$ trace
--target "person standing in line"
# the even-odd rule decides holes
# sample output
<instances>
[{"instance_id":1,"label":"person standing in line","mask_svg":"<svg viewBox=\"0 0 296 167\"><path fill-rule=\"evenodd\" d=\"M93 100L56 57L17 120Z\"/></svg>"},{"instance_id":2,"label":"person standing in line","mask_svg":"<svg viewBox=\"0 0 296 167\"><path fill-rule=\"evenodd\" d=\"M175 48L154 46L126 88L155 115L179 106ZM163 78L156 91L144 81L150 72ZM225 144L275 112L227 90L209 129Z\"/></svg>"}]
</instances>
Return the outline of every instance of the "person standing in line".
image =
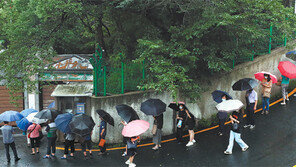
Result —
<instances>
[{"instance_id":1,"label":"person standing in line","mask_svg":"<svg viewBox=\"0 0 296 167\"><path fill-rule=\"evenodd\" d=\"M65 139L65 145L64 156L61 157L61 159L67 159L67 156L69 152L69 146L71 150L70 157L74 157L75 148L74 146L75 138L75 134L73 133L67 133Z\"/></svg>"},{"instance_id":2,"label":"person standing in line","mask_svg":"<svg viewBox=\"0 0 296 167\"><path fill-rule=\"evenodd\" d=\"M55 157L56 147L56 141L57 137L56 133L57 129L55 122L51 120L49 124L47 126L45 130L47 133L47 139L48 143L47 150L47 154L43 157L44 159L49 158L50 158L50 154L53 157Z\"/></svg>"},{"instance_id":3,"label":"person standing in line","mask_svg":"<svg viewBox=\"0 0 296 167\"><path fill-rule=\"evenodd\" d=\"M255 90L251 89L247 91L246 92L246 99L247 105L246 109L247 115L247 122L245 126L243 127L245 128L250 127L250 129L251 129L255 128L254 111L256 110L257 106L258 99L257 92Z\"/></svg>"},{"instance_id":4,"label":"person standing in line","mask_svg":"<svg viewBox=\"0 0 296 167\"><path fill-rule=\"evenodd\" d=\"M176 120L177 118L177 129L176 136L178 144L181 144L183 140L182 138L183 134L183 130L185 126L186 114L186 113L183 108L183 104L182 107L180 104L179 109L179 111L177 111ZM181 108L183 109L181 112Z\"/></svg>"},{"instance_id":5,"label":"person standing in line","mask_svg":"<svg viewBox=\"0 0 296 167\"><path fill-rule=\"evenodd\" d=\"M140 137L138 136L136 137L132 137L127 140L126 150L127 154L128 157L129 155L129 159L124 163L130 166L128 167L135 167L136 165L136 164L132 162L134 162L134 158L137 153L137 146L140 141Z\"/></svg>"},{"instance_id":6,"label":"person standing in line","mask_svg":"<svg viewBox=\"0 0 296 167\"><path fill-rule=\"evenodd\" d=\"M261 114L263 115L264 114L268 114L269 112L269 102L271 94L272 82L271 78L269 74L264 74L264 78L261 82L262 90L262 95L263 109Z\"/></svg>"},{"instance_id":7,"label":"person standing in line","mask_svg":"<svg viewBox=\"0 0 296 167\"><path fill-rule=\"evenodd\" d=\"M195 124L195 119L194 115L190 112L189 111L186 106L181 104L179 108L181 112L184 112L186 117L184 122L188 127L189 138L189 142L185 145L188 147L191 146L196 142L194 138L194 129L193 131Z\"/></svg>"},{"instance_id":8,"label":"person standing in line","mask_svg":"<svg viewBox=\"0 0 296 167\"><path fill-rule=\"evenodd\" d=\"M289 101L287 89L288 89L290 79L289 78L284 76L283 74L280 78L281 82L282 93L283 99L283 103L282 101L281 105L286 105L286 100Z\"/></svg>"},{"instance_id":9,"label":"person standing in line","mask_svg":"<svg viewBox=\"0 0 296 167\"><path fill-rule=\"evenodd\" d=\"M100 150L99 155L102 155L106 153L106 143L101 141L104 141L106 136L107 130L107 124L105 120L101 117L100 116L101 121L100 126L100 131L99 135L100 133L100 138L99 143L103 142L102 143L102 146L99 146Z\"/></svg>"},{"instance_id":10,"label":"person standing in line","mask_svg":"<svg viewBox=\"0 0 296 167\"><path fill-rule=\"evenodd\" d=\"M217 116L219 120L218 135L221 136L224 134L225 124L227 117L228 116L226 112L218 111ZM227 100L227 99L226 95L223 95L222 98L221 96L222 102Z\"/></svg>"},{"instance_id":11,"label":"person standing in line","mask_svg":"<svg viewBox=\"0 0 296 167\"><path fill-rule=\"evenodd\" d=\"M155 132L152 132L153 136L153 143L156 145L151 149L156 150L158 150L161 146L162 129L163 127L163 114L157 116L153 116L154 118L154 125L153 125L155 129L153 131Z\"/></svg>"},{"instance_id":12,"label":"person standing in line","mask_svg":"<svg viewBox=\"0 0 296 167\"><path fill-rule=\"evenodd\" d=\"M9 146L12 150L14 155L15 161L16 162L20 160L20 158L18 156L14 140L13 135L14 131L12 126L9 125L9 123L10 122L4 121L4 126L3 126L0 128L2 132L3 138L3 142L5 147L7 160L7 163L10 163L10 159Z\"/></svg>"},{"instance_id":13,"label":"person standing in line","mask_svg":"<svg viewBox=\"0 0 296 167\"><path fill-rule=\"evenodd\" d=\"M81 145L84 156L84 159L87 159L87 156L86 147L89 151L90 158L92 158L92 147L91 138L91 134L89 134L83 137L82 138L80 142L81 142Z\"/></svg>"},{"instance_id":14,"label":"person standing in line","mask_svg":"<svg viewBox=\"0 0 296 167\"><path fill-rule=\"evenodd\" d=\"M32 151L31 155L35 155L35 153L39 153L40 140L39 137L40 133L42 129L40 125L35 123L33 123L33 124L29 126L27 130L28 134L28 136L30 139L31 147ZM36 147L36 151L35 149Z\"/></svg>"},{"instance_id":15,"label":"person standing in line","mask_svg":"<svg viewBox=\"0 0 296 167\"><path fill-rule=\"evenodd\" d=\"M227 155L232 154L232 152L234 141L235 140L239 145L242 149L242 151L246 151L249 147L241 138L241 130L240 125L242 121L243 117L240 111L234 111L230 117L232 125L230 132L229 143L229 144L226 151L223 153Z\"/></svg>"}]
</instances>

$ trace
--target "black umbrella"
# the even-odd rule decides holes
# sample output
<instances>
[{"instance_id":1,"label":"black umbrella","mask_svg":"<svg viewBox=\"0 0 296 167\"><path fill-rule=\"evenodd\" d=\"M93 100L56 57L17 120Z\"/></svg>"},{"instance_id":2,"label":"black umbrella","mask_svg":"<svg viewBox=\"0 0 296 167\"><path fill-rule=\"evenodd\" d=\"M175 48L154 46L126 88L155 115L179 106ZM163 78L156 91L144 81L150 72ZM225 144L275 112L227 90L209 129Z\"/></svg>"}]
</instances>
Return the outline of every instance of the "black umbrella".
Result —
<instances>
[{"instance_id":1,"label":"black umbrella","mask_svg":"<svg viewBox=\"0 0 296 167\"><path fill-rule=\"evenodd\" d=\"M70 123L69 122L69 126L71 130L71 132L80 136L85 136L89 134L91 134L92 131L94 126L95 126L95 122L93 121L92 117L89 116L84 114L80 114L73 116L73 117Z\"/></svg>"},{"instance_id":2,"label":"black umbrella","mask_svg":"<svg viewBox=\"0 0 296 167\"><path fill-rule=\"evenodd\" d=\"M36 114L35 117L41 119L46 119L53 120L60 114L54 109L45 109L41 111Z\"/></svg>"},{"instance_id":3,"label":"black umbrella","mask_svg":"<svg viewBox=\"0 0 296 167\"><path fill-rule=\"evenodd\" d=\"M131 107L127 105L123 104L119 105L117 105L116 108L117 111L119 116L127 123L129 123L131 121L139 119L139 118L135 110Z\"/></svg>"},{"instance_id":4,"label":"black umbrella","mask_svg":"<svg viewBox=\"0 0 296 167\"><path fill-rule=\"evenodd\" d=\"M171 102L168 107L176 111L180 110L179 109L179 107L181 104L185 106L186 109L185 102L179 101L178 104L175 102Z\"/></svg>"},{"instance_id":5,"label":"black umbrella","mask_svg":"<svg viewBox=\"0 0 296 167\"><path fill-rule=\"evenodd\" d=\"M139 109L147 115L157 116L161 114L166 111L166 104L162 101L159 99L149 99L145 101L146 102L141 103L141 108Z\"/></svg>"},{"instance_id":6,"label":"black umbrella","mask_svg":"<svg viewBox=\"0 0 296 167\"><path fill-rule=\"evenodd\" d=\"M96 110L97 113L108 123L113 126L114 126L114 120L112 116L111 118L111 115L105 111L100 109L101 110Z\"/></svg>"},{"instance_id":7,"label":"black umbrella","mask_svg":"<svg viewBox=\"0 0 296 167\"><path fill-rule=\"evenodd\" d=\"M215 91L211 93L214 101L218 103L221 103L222 101L222 96L226 95L226 100L232 99L232 97L226 92L219 90L215 90Z\"/></svg>"},{"instance_id":8,"label":"black umbrella","mask_svg":"<svg viewBox=\"0 0 296 167\"><path fill-rule=\"evenodd\" d=\"M258 87L258 83L255 79L249 78L246 78L242 79L236 82L232 87L233 90L238 91L243 91L252 89L256 87L257 85Z\"/></svg>"}]
</instances>

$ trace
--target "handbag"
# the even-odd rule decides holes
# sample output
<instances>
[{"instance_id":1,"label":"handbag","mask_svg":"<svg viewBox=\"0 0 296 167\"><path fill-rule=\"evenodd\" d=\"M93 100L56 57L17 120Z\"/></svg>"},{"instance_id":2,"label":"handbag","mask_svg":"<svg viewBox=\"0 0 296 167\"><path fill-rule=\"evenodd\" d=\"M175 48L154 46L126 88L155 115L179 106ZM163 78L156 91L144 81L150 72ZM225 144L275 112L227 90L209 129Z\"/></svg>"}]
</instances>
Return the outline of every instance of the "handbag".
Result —
<instances>
[{"instance_id":1,"label":"handbag","mask_svg":"<svg viewBox=\"0 0 296 167\"><path fill-rule=\"evenodd\" d=\"M179 120L177 126L179 128L183 127L182 126L182 120Z\"/></svg>"},{"instance_id":2,"label":"handbag","mask_svg":"<svg viewBox=\"0 0 296 167\"><path fill-rule=\"evenodd\" d=\"M101 139L99 143L99 147L104 147L106 140L105 139Z\"/></svg>"},{"instance_id":3,"label":"handbag","mask_svg":"<svg viewBox=\"0 0 296 167\"><path fill-rule=\"evenodd\" d=\"M133 142L129 141L127 143L127 149L136 149L137 147L137 141Z\"/></svg>"},{"instance_id":4,"label":"handbag","mask_svg":"<svg viewBox=\"0 0 296 167\"><path fill-rule=\"evenodd\" d=\"M154 124L152 130L152 134L155 135L157 131L157 125Z\"/></svg>"},{"instance_id":5,"label":"handbag","mask_svg":"<svg viewBox=\"0 0 296 167\"><path fill-rule=\"evenodd\" d=\"M39 131L39 137L38 137L40 141L44 136L42 132L43 131Z\"/></svg>"}]
</instances>

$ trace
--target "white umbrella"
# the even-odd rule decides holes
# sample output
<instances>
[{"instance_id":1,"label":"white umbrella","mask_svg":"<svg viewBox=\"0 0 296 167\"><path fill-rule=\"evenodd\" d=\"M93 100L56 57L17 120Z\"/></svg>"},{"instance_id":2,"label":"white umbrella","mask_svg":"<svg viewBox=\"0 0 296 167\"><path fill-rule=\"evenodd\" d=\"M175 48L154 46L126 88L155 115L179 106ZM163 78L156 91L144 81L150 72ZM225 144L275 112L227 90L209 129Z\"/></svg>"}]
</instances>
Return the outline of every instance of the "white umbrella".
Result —
<instances>
[{"instance_id":1,"label":"white umbrella","mask_svg":"<svg viewBox=\"0 0 296 167\"><path fill-rule=\"evenodd\" d=\"M29 114L26 118L28 121L33 123L40 124L47 122L47 119L40 119L35 117L35 115L39 112L37 112Z\"/></svg>"},{"instance_id":2,"label":"white umbrella","mask_svg":"<svg viewBox=\"0 0 296 167\"><path fill-rule=\"evenodd\" d=\"M218 104L216 107L218 111L226 112L230 112L239 110L245 105L239 100L228 100L224 101Z\"/></svg>"}]
</instances>

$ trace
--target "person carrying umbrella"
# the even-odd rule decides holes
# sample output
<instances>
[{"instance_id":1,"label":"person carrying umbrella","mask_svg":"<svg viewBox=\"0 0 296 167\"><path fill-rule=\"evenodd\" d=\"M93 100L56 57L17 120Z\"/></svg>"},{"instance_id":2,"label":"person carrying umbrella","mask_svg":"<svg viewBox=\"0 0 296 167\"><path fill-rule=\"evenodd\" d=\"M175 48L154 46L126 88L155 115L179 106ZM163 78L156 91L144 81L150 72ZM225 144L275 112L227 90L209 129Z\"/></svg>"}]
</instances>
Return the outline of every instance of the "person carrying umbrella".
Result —
<instances>
[{"instance_id":1,"label":"person carrying umbrella","mask_svg":"<svg viewBox=\"0 0 296 167\"><path fill-rule=\"evenodd\" d=\"M15 161L16 162L20 160L20 158L18 156L13 136L14 131L12 126L10 125L8 121L4 121L4 126L3 126L0 128L2 132L3 138L3 142L5 146L7 161L9 164L10 162L9 146L12 150L14 155Z\"/></svg>"},{"instance_id":2,"label":"person carrying umbrella","mask_svg":"<svg viewBox=\"0 0 296 167\"><path fill-rule=\"evenodd\" d=\"M80 142L82 149L82 151L84 155L84 159L87 159L87 156L86 147L89 151L89 155L91 159L92 157L92 145L91 138L91 134L87 134L86 136L81 136L80 138Z\"/></svg>"},{"instance_id":3,"label":"person carrying umbrella","mask_svg":"<svg viewBox=\"0 0 296 167\"><path fill-rule=\"evenodd\" d=\"M161 146L161 138L162 134L163 122L163 114L161 114L157 116L153 116L154 120L152 132L153 136L153 143L156 145L151 149L155 150L158 150Z\"/></svg>"},{"instance_id":4,"label":"person carrying umbrella","mask_svg":"<svg viewBox=\"0 0 296 167\"><path fill-rule=\"evenodd\" d=\"M281 82L281 87L282 91L283 103L282 101L281 105L286 105L286 100L289 101L288 93L287 91L289 84L290 79L287 77L283 75L282 74L280 78Z\"/></svg>"},{"instance_id":5,"label":"person carrying umbrella","mask_svg":"<svg viewBox=\"0 0 296 167\"><path fill-rule=\"evenodd\" d=\"M268 114L269 112L269 102L271 94L272 82L271 78L269 74L265 73L263 78L260 84L261 84L262 88L262 95L263 109L261 114Z\"/></svg>"},{"instance_id":6,"label":"person carrying umbrella","mask_svg":"<svg viewBox=\"0 0 296 167\"><path fill-rule=\"evenodd\" d=\"M67 159L67 156L69 152L69 146L71 150L70 157L74 157L75 148L74 144L75 142L75 134L70 132L68 133L66 133L65 136L65 142L64 151L64 155L60 158L63 159Z\"/></svg>"},{"instance_id":7,"label":"person carrying umbrella","mask_svg":"<svg viewBox=\"0 0 296 167\"><path fill-rule=\"evenodd\" d=\"M246 151L249 147L241 138L241 130L240 126L243 119L243 117L240 111L241 110L235 111L230 115L230 119L232 124L230 132L229 143L229 144L226 151L223 153L227 155L232 154L233 144L234 144L234 140L239 144L242 149L242 151Z\"/></svg>"},{"instance_id":8,"label":"person carrying umbrella","mask_svg":"<svg viewBox=\"0 0 296 167\"><path fill-rule=\"evenodd\" d=\"M57 129L55 122L52 120L50 120L48 125L47 126L45 130L47 133L47 139L48 143L47 148L47 153L43 158L45 159L50 158L50 154L53 157L55 157L56 147L56 141L57 137L56 133Z\"/></svg>"},{"instance_id":9,"label":"person carrying umbrella","mask_svg":"<svg viewBox=\"0 0 296 167\"><path fill-rule=\"evenodd\" d=\"M35 123L33 123L33 124L29 126L27 130L28 134L28 138L30 138L31 147L32 151L31 155L35 155L36 152L39 153L40 140L39 135L40 137L40 133L42 133L42 129L40 125ZM36 151L35 153L35 149L36 147Z\"/></svg>"},{"instance_id":10,"label":"person carrying umbrella","mask_svg":"<svg viewBox=\"0 0 296 167\"><path fill-rule=\"evenodd\" d=\"M257 106L258 99L257 92L253 89L249 89L251 90L246 91L246 96L245 94L246 99L247 107L246 105L247 122L244 126L244 128L250 127L250 129L256 128L255 127L254 112L256 110Z\"/></svg>"},{"instance_id":11,"label":"person carrying umbrella","mask_svg":"<svg viewBox=\"0 0 296 167\"><path fill-rule=\"evenodd\" d=\"M225 112L218 111L217 116L219 120L219 122L218 135L221 136L223 135L225 127L225 123L227 118L227 113ZM227 100L227 96L225 94L223 96L222 94L221 100L222 98L222 102Z\"/></svg>"},{"instance_id":12,"label":"person carrying umbrella","mask_svg":"<svg viewBox=\"0 0 296 167\"><path fill-rule=\"evenodd\" d=\"M134 120L136 121L132 121L126 125L124 127L122 131L122 136L130 138L127 140L126 149L127 155L130 156L128 160L124 163L130 166L128 167L135 167L136 165L137 164L133 163L135 155L137 154L137 147L139 140L140 142L140 138L139 136L148 130L150 125L149 122L142 120Z\"/></svg>"},{"instance_id":13,"label":"person carrying umbrella","mask_svg":"<svg viewBox=\"0 0 296 167\"><path fill-rule=\"evenodd\" d=\"M100 127L99 138L100 138L99 141L100 144L99 145L100 150L99 155L102 155L106 153L106 148L105 139L107 131L107 124L105 120L101 117L100 118L101 122L99 126Z\"/></svg>"},{"instance_id":14,"label":"person carrying umbrella","mask_svg":"<svg viewBox=\"0 0 296 167\"><path fill-rule=\"evenodd\" d=\"M179 143L182 139L183 133L183 127L184 129L185 125L188 125L189 138L189 142L185 145L188 147L191 146L196 142L194 138L194 133L193 129L195 124L195 119L193 114L189 112L187 108L184 104L180 104L179 106L179 110L177 116L178 123L177 128L177 139Z\"/></svg>"}]
</instances>

